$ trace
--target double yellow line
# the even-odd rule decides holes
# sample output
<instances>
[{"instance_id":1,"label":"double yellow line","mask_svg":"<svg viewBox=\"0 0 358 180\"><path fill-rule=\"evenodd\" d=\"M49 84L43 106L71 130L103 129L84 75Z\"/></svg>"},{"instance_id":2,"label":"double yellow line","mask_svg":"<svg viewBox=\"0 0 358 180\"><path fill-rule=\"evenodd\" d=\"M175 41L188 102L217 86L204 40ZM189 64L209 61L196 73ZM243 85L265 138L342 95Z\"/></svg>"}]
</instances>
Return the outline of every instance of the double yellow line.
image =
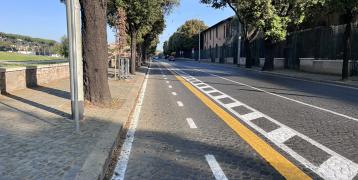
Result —
<instances>
[{"instance_id":1,"label":"double yellow line","mask_svg":"<svg viewBox=\"0 0 358 180\"><path fill-rule=\"evenodd\" d=\"M181 77L176 75L172 72L178 80L196 96L209 108L219 117L231 128L245 141L260 155L273 167L283 176L287 179L303 180L312 179L307 175L299 168L291 162L278 152L270 145L240 122L234 117L219 106L209 98L189 83Z\"/></svg>"}]
</instances>

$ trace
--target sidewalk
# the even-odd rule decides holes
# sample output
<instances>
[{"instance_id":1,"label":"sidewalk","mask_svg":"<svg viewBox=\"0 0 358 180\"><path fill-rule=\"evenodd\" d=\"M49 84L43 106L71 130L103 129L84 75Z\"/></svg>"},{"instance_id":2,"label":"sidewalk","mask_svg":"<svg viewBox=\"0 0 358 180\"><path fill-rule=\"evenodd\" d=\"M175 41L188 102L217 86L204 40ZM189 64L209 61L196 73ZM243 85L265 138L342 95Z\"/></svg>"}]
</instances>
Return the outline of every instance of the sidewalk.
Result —
<instances>
[{"instance_id":1,"label":"sidewalk","mask_svg":"<svg viewBox=\"0 0 358 180\"><path fill-rule=\"evenodd\" d=\"M244 66L239 66L231 64L222 64L206 62L200 62L203 63L222 66L227 67L235 68L239 68L243 70L261 72L259 73L264 73L272 75L286 76L285 77L301 79L306 80L332 84L337 85L358 88L358 76L353 76L349 77L349 80L345 81L341 81L341 76L333 75L321 74L317 74L299 71L298 70L286 69L276 69L273 71L261 71L261 67L252 67L251 69L243 67ZM187 60L190 61L194 61L192 60Z\"/></svg>"},{"instance_id":2,"label":"sidewalk","mask_svg":"<svg viewBox=\"0 0 358 180\"><path fill-rule=\"evenodd\" d=\"M341 81L341 76L333 75L321 74L317 74L299 71L298 70L286 69L277 69L273 71L261 71L261 67L254 67L250 69L248 69L244 67L239 67L242 69L250 70L275 75L284 76L292 78L296 78L306 80L327 83L338 85L351 87L358 88L358 76L354 76L348 78L350 79L346 81Z\"/></svg>"},{"instance_id":3,"label":"sidewalk","mask_svg":"<svg viewBox=\"0 0 358 180\"><path fill-rule=\"evenodd\" d=\"M71 110L69 87L69 80L65 79L39 87L31 89L20 90L8 95L0 95L0 179L94 179L98 179L104 175L105 167L110 162L110 155L122 127L129 117L144 79L144 73L139 72L133 79L122 81L110 81L110 86L112 97L118 99L119 106L115 108L109 109L94 107L85 107L85 114L86 118L81 124L81 133L77 135L74 131L75 125L73 121L69 119Z\"/></svg>"}]
</instances>

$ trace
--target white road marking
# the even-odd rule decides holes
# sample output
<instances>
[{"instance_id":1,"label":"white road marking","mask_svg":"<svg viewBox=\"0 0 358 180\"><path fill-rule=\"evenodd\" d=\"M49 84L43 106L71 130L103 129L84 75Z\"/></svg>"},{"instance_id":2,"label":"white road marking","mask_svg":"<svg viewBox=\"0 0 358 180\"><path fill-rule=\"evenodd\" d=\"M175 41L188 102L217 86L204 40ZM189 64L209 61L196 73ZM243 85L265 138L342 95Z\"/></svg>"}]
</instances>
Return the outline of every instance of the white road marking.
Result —
<instances>
[{"instance_id":1,"label":"white road marking","mask_svg":"<svg viewBox=\"0 0 358 180\"><path fill-rule=\"evenodd\" d=\"M244 115L242 115L242 117L245 121L249 121L260 118L260 117L264 117L260 114L262 113L254 112L249 113Z\"/></svg>"},{"instance_id":2,"label":"white road marking","mask_svg":"<svg viewBox=\"0 0 358 180\"><path fill-rule=\"evenodd\" d=\"M177 93L176 92L172 92L172 95L177 96Z\"/></svg>"},{"instance_id":3,"label":"white road marking","mask_svg":"<svg viewBox=\"0 0 358 180\"><path fill-rule=\"evenodd\" d=\"M196 129L197 127L195 123L192 118L186 118L187 122L188 123L190 128L192 129Z\"/></svg>"},{"instance_id":4,"label":"white road marking","mask_svg":"<svg viewBox=\"0 0 358 180\"><path fill-rule=\"evenodd\" d=\"M276 129L268 133L268 136L272 139L278 142L283 143L292 137L296 134L289 129L282 127L280 128Z\"/></svg>"},{"instance_id":5,"label":"white road marking","mask_svg":"<svg viewBox=\"0 0 358 180\"><path fill-rule=\"evenodd\" d=\"M243 104L236 102L232 102L234 103L226 104L225 107L228 108L232 108L237 107L242 105Z\"/></svg>"},{"instance_id":6,"label":"white road marking","mask_svg":"<svg viewBox=\"0 0 358 180\"><path fill-rule=\"evenodd\" d=\"M227 180L227 178L223 171L222 170L220 166L213 155L208 154L206 155L205 156L205 157L211 169L216 180Z\"/></svg>"},{"instance_id":7,"label":"white road marking","mask_svg":"<svg viewBox=\"0 0 358 180\"><path fill-rule=\"evenodd\" d=\"M123 144L119 158L115 168L113 177L110 179L115 180L123 180L125 176L125 173L127 168L129 157L131 152L132 144L134 140L135 133L138 123L140 116L141 110L143 103L147 86L149 74L150 69L147 73L140 92L137 104L136 105L134 110L132 119L127 133L126 138Z\"/></svg>"},{"instance_id":8,"label":"white road marking","mask_svg":"<svg viewBox=\"0 0 358 180\"><path fill-rule=\"evenodd\" d=\"M356 173L353 173L358 171L358 166L355 164L349 164L339 157L333 156L327 160L319 167L318 171L323 173L327 172L330 173L326 176L330 179L353 179L356 175Z\"/></svg>"},{"instance_id":9,"label":"white road marking","mask_svg":"<svg viewBox=\"0 0 358 180\"><path fill-rule=\"evenodd\" d=\"M288 97L277 94L270 92L267 91L262 89L251 86L244 83L239 82L223 77L213 74L206 72L202 70L196 69L194 69L194 70L206 73L213 76L229 81L234 83L248 87L253 89L259 91L272 95L278 97L303 105L313 108L330 113L338 116L343 117L348 119L353 120L358 122L358 118L356 118L340 113L327 109L323 108L313 105L303 102L294 99L288 98Z\"/></svg>"},{"instance_id":10,"label":"white road marking","mask_svg":"<svg viewBox=\"0 0 358 180\"><path fill-rule=\"evenodd\" d=\"M223 94L221 95L212 97L217 100L220 99L227 98L229 96L225 94Z\"/></svg>"},{"instance_id":11,"label":"white road marking","mask_svg":"<svg viewBox=\"0 0 358 180\"><path fill-rule=\"evenodd\" d=\"M181 101L177 101L177 105L180 107L183 107L184 105Z\"/></svg>"},{"instance_id":12,"label":"white road marking","mask_svg":"<svg viewBox=\"0 0 358 180\"><path fill-rule=\"evenodd\" d=\"M171 85L168 86L171 90L172 86Z\"/></svg>"},{"instance_id":13,"label":"white road marking","mask_svg":"<svg viewBox=\"0 0 358 180\"><path fill-rule=\"evenodd\" d=\"M358 164L342 156L334 151L305 135L300 133L293 129L266 115L251 107L241 102L218 90L208 85L214 92L218 92L230 98L253 112L257 112L258 113L268 120L279 126L279 128L269 133L265 131L252 122L252 118L244 118L248 115L241 115L237 112L230 108L226 108L230 112L242 120L248 125L264 136L277 146L295 159L303 165L314 172L320 176L324 179L332 179L332 173L330 169L324 167L331 167L335 165L328 165L324 163L318 166L312 163L283 143L291 137L297 136L305 140L315 146L319 148L337 159L339 159L340 167L345 167L345 170L334 170L336 177L348 177L346 174L349 174L349 178L350 177L355 177L358 173ZM198 88L198 89L211 98L217 103L222 106L225 107L225 104L220 101L212 95L202 89ZM196 85L189 81L194 87ZM197 79L192 82L198 81Z\"/></svg>"},{"instance_id":14,"label":"white road marking","mask_svg":"<svg viewBox=\"0 0 358 180\"><path fill-rule=\"evenodd\" d=\"M171 82L167 81L165 82L168 84Z\"/></svg>"}]
</instances>

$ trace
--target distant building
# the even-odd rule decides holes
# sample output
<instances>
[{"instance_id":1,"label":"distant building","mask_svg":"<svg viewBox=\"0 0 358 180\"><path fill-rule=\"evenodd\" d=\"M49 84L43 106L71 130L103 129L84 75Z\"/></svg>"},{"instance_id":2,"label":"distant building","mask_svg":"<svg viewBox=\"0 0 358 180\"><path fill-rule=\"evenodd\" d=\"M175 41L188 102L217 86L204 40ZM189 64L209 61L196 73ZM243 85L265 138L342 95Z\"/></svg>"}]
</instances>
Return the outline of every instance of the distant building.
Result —
<instances>
[{"instance_id":1,"label":"distant building","mask_svg":"<svg viewBox=\"0 0 358 180\"><path fill-rule=\"evenodd\" d=\"M203 60L214 62L223 63L237 63L237 36L238 28L237 23L233 17L230 17L221 21L205 30L201 33L202 41L202 51L201 56Z\"/></svg>"}]
</instances>

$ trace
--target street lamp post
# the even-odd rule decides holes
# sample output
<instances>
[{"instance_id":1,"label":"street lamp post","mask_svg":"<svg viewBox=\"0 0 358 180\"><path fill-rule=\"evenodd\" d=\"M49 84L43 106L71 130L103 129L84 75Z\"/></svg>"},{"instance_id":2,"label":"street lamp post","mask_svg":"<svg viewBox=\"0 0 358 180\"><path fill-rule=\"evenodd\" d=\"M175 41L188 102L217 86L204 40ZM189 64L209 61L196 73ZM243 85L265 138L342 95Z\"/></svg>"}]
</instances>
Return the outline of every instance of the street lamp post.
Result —
<instances>
[{"instance_id":1,"label":"street lamp post","mask_svg":"<svg viewBox=\"0 0 358 180\"><path fill-rule=\"evenodd\" d=\"M67 25L68 36L69 42L69 50L71 86L71 103L72 117L75 121L76 125L76 132L80 132L80 127L79 120L83 119L84 109L84 103L83 80L83 74L82 51L82 41L81 32L80 9L80 5L79 0L66 0Z\"/></svg>"}]
</instances>

